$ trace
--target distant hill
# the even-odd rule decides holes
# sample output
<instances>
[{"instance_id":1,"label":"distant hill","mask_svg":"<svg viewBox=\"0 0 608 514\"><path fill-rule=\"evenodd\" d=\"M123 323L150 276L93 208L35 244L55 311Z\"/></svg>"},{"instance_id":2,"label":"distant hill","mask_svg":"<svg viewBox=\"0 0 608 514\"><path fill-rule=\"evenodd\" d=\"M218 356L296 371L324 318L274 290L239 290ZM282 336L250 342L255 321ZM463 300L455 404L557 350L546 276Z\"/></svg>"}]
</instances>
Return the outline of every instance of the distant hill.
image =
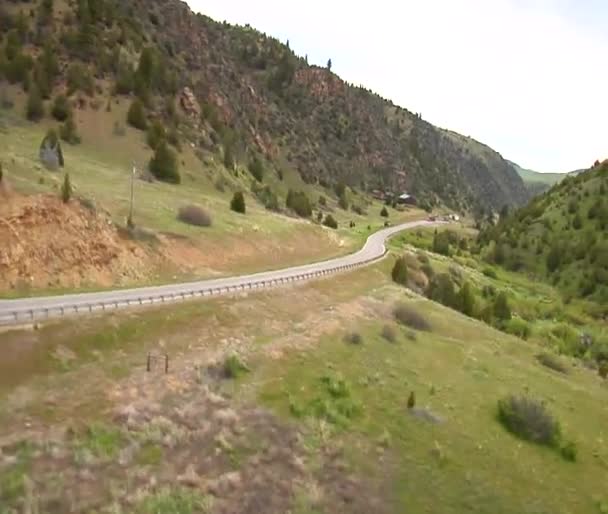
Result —
<instances>
[{"instance_id":1,"label":"distant hill","mask_svg":"<svg viewBox=\"0 0 608 514\"><path fill-rule=\"evenodd\" d=\"M517 164L511 161L508 161L516 171L522 179L527 189L535 196L548 190L552 186L558 183L569 175L575 175L585 170L582 169L563 173L543 173L521 167Z\"/></svg>"},{"instance_id":2,"label":"distant hill","mask_svg":"<svg viewBox=\"0 0 608 514\"><path fill-rule=\"evenodd\" d=\"M544 194L536 198L527 206L514 212L480 234L480 242L484 248L487 259L512 270L525 270L539 276L547 278L567 293L576 296L589 297L601 303L608 303L608 160L586 171L569 175Z\"/></svg>"},{"instance_id":3,"label":"distant hill","mask_svg":"<svg viewBox=\"0 0 608 514\"><path fill-rule=\"evenodd\" d=\"M306 57L295 54L289 46L252 28L219 23L203 15L193 13L186 4L177 0L93 0L73 2L2 2L0 25L5 36L0 44L0 78L28 90L28 119L42 123L52 115L61 122L75 112L75 118L92 109L111 108L112 99L140 100L130 114L130 124L138 128L152 126L149 140L155 142L159 133L176 152L189 145L205 160L206 156L224 157L228 168L260 158L268 169L296 171L307 184L318 184L331 192L344 184L363 191L382 188L411 191L425 208L441 205L464 211L476 208L498 209L505 205L522 205L529 196L520 177L498 153L475 141L435 127L417 115L366 89L349 84L331 71L331 59L326 67L310 66ZM170 180L179 182L178 170L171 169ZM64 129L71 140L73 126ZM163 180L165 170L156 170Z\"/></svg>"}]
</instances>

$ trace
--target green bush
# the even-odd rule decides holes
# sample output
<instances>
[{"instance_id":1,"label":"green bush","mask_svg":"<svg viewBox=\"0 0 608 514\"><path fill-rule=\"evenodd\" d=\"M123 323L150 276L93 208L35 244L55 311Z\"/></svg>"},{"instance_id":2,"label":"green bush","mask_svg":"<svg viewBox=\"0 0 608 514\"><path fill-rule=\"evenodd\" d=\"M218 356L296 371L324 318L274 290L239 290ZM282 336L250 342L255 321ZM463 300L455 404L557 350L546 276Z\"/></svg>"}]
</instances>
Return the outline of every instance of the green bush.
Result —
<instances>
[{"instance_id":1,"label":"green bush","mask_svg":"<svg viewBox=\"0 0 608 514\"><path fill-rule=\"evenodd\" d=\"M345 190L344 192L343 190L342 194L339 195L338 202L339 207L344 210L348 210L349 206L349 205Z\"/></svg>"},{"instance_id":2,"label":"green bush","mask_svg":"<svg viewBox=\"0 0 608 514\"><path fill-rule=\"evenodd\" d=\"M78 133L76 125L74 121L73 115L70 114L63 125L60 128L59 132L61 139L67 142L72 145L80 144L81 138Z\"/></svg>"},{"instance_id":3,"label":"green bush","mask_svg":"<svg viewBox=\"0 0 608 514\"><path fill-rule=\"evenodd\" d=\"M540 364L551 369L560 373L567 374L568 370L566 366L558 356L548 353L544 352L537 355L536 358Z\"/></svg>"},{"instance_id":4,"label":"green bush","mask_svg":"<svg viewBox=\"0 0 608 514\"><path fill-rule=\"evenodd\" d=\"M489 278L496 279L498 278L496 272L493 268L487 267L482 271L483 275Z\"/></svg>"},{"instance_id":5,"label":"green bush","mask_svg":"<svg viewBox=\"0 0 608 514\"><path fill-rule=\"evenodd\" d=\"M290 189L287 196L286 201L286 207L294 211L298 216L307 218L312 215L312 207L310 201L305 193L301 191L297 192Z\"/></svg>"},{"instance_id":6,"label":"green bush","mask_svg":"<svg viewBox=\"0 0 608 514\"><path fill-rule=\"evenodd\" d=\"M498 421L509 431L522 439L546 446L555 447L558 445L561 437L561 429L558 422L547 410L543 402L524 396L511 396L498 401Z\"/></svg>"},{"instance_id":7,"label":"green bush","mask_svg":"<svg viewBox=\"0 0 608 514\"><path fill-rule=\"evenodd\" d=\"M233 354L226 358L223 365L223 374L224 378L231 379L236 379L246 373L250 371L248 367L238 356Z\"/></svg>"},{"instance_id":8,"label":"green bush","mask_svg":"<svg viewBox=\"0 0 608 514\"><path fill-rule=\"evenodd\" d=\"M507 296L505 292L500 292L497 296L494 302L493 307L493 314L496 319L502 322L510 321L512 316Z\"/></svg>"},{"instance_id":9,"label":"green bush","mask_svg":"<svg viewBox=\"0 0 608 514\"><path fill-rule=\"evenodd\" d=\"M140 130L145 130L147 127L147 120L145 112L143 103L137 97L132 103L128 111L127 118L128 124Z\"/></svg>"},{"instance_id":10,"label":"green bush","mask_svg":"<svg viewBox=\"0 0 608 514\"><path fill-rule=\"evenodd\" d=\"M578 452L577 447L575 443L570 441L563 444L560 448L560 453L563 458L568 461L573 462L577 461L577 456Z\"/></svg>"},{"instance_id":11,"label":"green bush","mask_svg":"<svg viewBox=\"0 0 608 514\"><path fill-rule=\"evenodd\" d=\"M320 206L324 206L324 208L327 204L327 201L325 197L326 196L320 195L319 200L318 202Z\"/></svg>"},{"instance_id":12,"label":"green bush","mask_svg":"<svg viewBox=\"0 0 608 514\"><path fill-rule=\"evenodd\" d=\"M64 95L58 95L54 100L51 112L52 116L58 121L62 122L67 120L71 113L71 109L67 97Z\"/></svg>"},{"instance_id":13,"label":"green bush","mask_svg":"<svg viewBox=\"0 0 608 514\"><path fill-rule=\"evenodd\" d=\"M604 379L608 378L608 361L604 360L600 362L598 369L598 373L600 377Z\"/></svg>"},{"instance_id":14,"label":"green bush","mask_svg":"<svg viewBox=\"0 0 608 514\"><path fill-rule=\"evenodd\" d=\"M459 300L456 292L454 283L451 277L448 273L442 273L432 277L427 290L427 297L432 300L442 304L453 309L458 309L459 305Z\"/></svg>"},{"instance_id":15,"label":"green bush","mask_svg":"<svg viewBox=\"0 0 608 514\"><path fill-rule=\"evenodd\" d=\"M472 317L475 313L475 308L476 304L475 295L471 286L469 282L465 282L461 288L458 294L458 310L467 316Z\"/></svg>"},{"instance_id":16,"label":"green bush","mask_svg":"<svg viewBox=\"0 0 608 514\"><path fill-rule=\"evenodd\" d=\"M149 163L150 172L159 180L170 183L178 184L182 181L178 170L178 164L176 155L168 146L166 142L162 142L156 149L152 158Z\"/></svg>"},{"instance_id":17,"label":"green bush","mask_svg":"<svg viewBox=\"0 0 608 514\"><path fill-rule=\"evenodd\" d=\"M327 214L323 222L323 225L333 229L337 229L338 227L338 223L333 217L331 214Z\"/></svg>"},{"instance_id":18,"label":"green bush","mask_svg":"<svg viewBox=\"0 0 608 514\"><path fill-rule=\"evenodd\" d=\"M389 216L388 209L387 211L386 207L383 207L380 213L381 216L384 217L388 218Z\"/></svg>"},{"instance_id":19,"label":"green bush","mask_svg":"<svg viewBox=\"0 0 608 514\"><path fill-rule=\"evenodd\" d=\"M397 283L401 285L407 285L408 281L408 267L406 258L402 256L396 260L391 273L392 280Z\"/></svg>"},{"instance_id":20,"label":"green bush","mask_svg":"<svg viewBox=\"0 0 608 514\"><path fill-rule=\"evenodd\" d=\"M430 324L423 316L406 304L400 304L395 307L393 313L395 318L398 323L413 329L423 331L429 331L431 328Z\"/></svg>"},{"instance_id":21,"label":"green bush","mask_svg":"<svg viewBox=\"0 0 608 514\"><path fill-rule=\"evenodd\" d=\"M69 96L78 91L82 91L91 97L94 93L95 84L91 73L88 68L80 64L73 64L68 68L67 75L67 80L68 96Z\"/></svg>"},{"instance_id":22,"label":"green bush","mask_svg":"<svg viewBox=\"0 0 608 514\"><path fill-rule=\"evenodd\" d=\"M245 200L244 196L242 192L239 191L234 193L230 206L231 210L238 213L245 214L246 212L246 207Z\"/></svg>"},{"instance_id":23,"label":"green bush","mask_svg":"<svg viewBox=\"0 0 608 514\"><path fill-rule=\"evenodd\" d=\"M531 332L529 323L524 320L520 318L513 318L507 322L504 327L504 331L510 334L518 337L525 340L529 338Z\"/></svg>"}]
</instances>

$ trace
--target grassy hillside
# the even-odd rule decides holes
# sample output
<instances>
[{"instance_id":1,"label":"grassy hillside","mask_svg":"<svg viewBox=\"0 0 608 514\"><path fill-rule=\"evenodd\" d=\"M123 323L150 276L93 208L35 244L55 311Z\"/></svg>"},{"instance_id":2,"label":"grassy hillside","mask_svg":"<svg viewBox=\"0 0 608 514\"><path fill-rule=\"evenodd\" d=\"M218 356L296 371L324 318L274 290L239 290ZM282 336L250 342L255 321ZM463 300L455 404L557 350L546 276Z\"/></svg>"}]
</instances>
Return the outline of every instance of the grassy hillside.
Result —
<instances>
[{"instance_id":1,"label":"grassy hillside","mask_svg":"<svg viewBox=\"0 0 608 514\"><path fill-rule=\"evenodd\" d=\"M528 206L515 212L481 234L480 241L484 252L488 259L513 270L525 270L554 283L569 296L590 298L605 304L608 300L608 206L605 193L608 189L608 161L598 164L588 171L566 178L548 192L532 201Z\"/></svg>"},{"instance_id":2,"label":"grassy hillside","mask_svg":"<svg viewBox=\"0 0 608 514\"><path fill-rule=\"evenodd\" d=\"M511 336L428 300L389 281L392 258L373 267L300 287L191 304L46 325L39 330L1 334L5 356L0 363L0 501L10 511L37 506L41 512L174 512L180 514L236 512L280 514L379 513L425 512L434 513L603 513L608 505L604 481L608 462L603 430L608 420L605 403L606 381L576 360L554 354L549 347ZM568 452L512 435L498 420L498 401L519 394L540 403L561 428L560 443ZM392 249L420 261L423 254L438 272L453 265L472 284L507 289L516 306L526 297L529 306L550 311L560 299L556 290L505 273L494 279L429 252L412 252L397 240ZM159 355L146 373L146 354ZM407 317L395 318L395 307L406 308ZM71 483L81 484L70 495L62 494ZM164 371L164 354L170 355L169 374Z\"/></svg>"},{"instance_id":3,"label":"grassy hillside","mask_svg":"<svg viewBox=\"0 0 608 514\"><path fill-rule=\"evenodd\" d=\"M230 168L236 163L245 167L256 158L262 161L267 177L293 173L309 184L318 184L328 192L342 189L342 183L363 191L379 188L413 192L427 209L440 203L463 211L476 207L493 208L507 204L520 204L528 198L521 180L500 155L477 142L438 129L413 114L368 91L347 84L329 70L308 65L305 58L295 55L288 46L249 27L238 27L217 23L202 15L196 15L182 2L93 0L77 2L41 1L3 4L0 15L4 35L0 55L0 78L28 90L28 105L19 111L35 122L55 117L62 125L65 139L73 143L88 135L75 133L69 116L87 113L94 118L116 101L127 103L118 122L125 124L130 103L136 103L130 123L143 129L148 124L156 138L151 144L178 154L175 164L155 170L160 179L176 181L183 174L181 152L191 153L201 160L215 159ZM12 90L2 87L2 104L8 108L13 102ZM106 128L95 143L110 137ZM158 139L157 121L166 131Z\"/></svg>"},{"instance_id":4,"label":"grassy hillside","mask_svg":"<svg viewBox=\"0 0 608 514\"><path fill-rule=\"evenodd\" d=\"M529 169L525 169L514 163L509 161L510 163L525 183L527 189L535 196L543 193L568 176L576 175L586 170L577 170L565 173L541 173Z\"/></svg>"}]
</instances>

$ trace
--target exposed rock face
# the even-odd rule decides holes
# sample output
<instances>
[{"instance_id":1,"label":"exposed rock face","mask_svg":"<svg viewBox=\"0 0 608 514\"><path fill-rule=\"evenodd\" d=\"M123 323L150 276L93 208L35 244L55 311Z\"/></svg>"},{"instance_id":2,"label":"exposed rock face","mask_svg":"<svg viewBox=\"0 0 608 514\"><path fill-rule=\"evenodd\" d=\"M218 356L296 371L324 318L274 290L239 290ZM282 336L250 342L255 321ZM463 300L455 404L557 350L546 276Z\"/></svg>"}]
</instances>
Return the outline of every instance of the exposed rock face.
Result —
<instances>
[{"instance_id":1,"label":"exposed rock face","mask_svg":"<svg viewBox=\"0 0 608 514\"><path fill-rule=\"evenodd\" d=\"M186 113L189 116L195 119L200 118L201 114L201 108L199 103L191 89L188 87L184 87L180 94L179 101L182 108Z\"/></svg>"}]
</instances>

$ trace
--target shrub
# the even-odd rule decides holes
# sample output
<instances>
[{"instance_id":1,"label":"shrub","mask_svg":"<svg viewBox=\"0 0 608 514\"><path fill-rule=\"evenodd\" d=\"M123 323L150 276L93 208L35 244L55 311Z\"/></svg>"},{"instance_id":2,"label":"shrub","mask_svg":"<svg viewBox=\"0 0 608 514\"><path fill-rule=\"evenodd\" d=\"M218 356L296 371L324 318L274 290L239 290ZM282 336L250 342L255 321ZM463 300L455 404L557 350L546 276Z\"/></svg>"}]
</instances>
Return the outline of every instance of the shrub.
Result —
<instances>
[{"instance_id":1,"label":"shrub","mask_svg":"<svg viewBox=\"0 0 608 514\"><path fill-rule=\"evenodd\" d=\"M344 191L339 195L338 202L339 207L344 210L348 210L349 205L348 202L345 191Z\"/></svg>"},{"instance_id":2,"label":"shrub","mask_svg":"<svg viewBox=\"0 0 608 514\"><path fill-rule=\"evenodd\" d=\"M325 206L327 205L327 201L325 197L326 196L321 195L318 202L320 206Z\"/></svg>"},{"instance_id":3,"label":"shrub","mask_svg":"<svg viewBox=\"0 0 608 514\"><path fill-rule=\"evenodd\" d=\"M386 207L383 207L380 213L381 216L384 217L388 218L389 216L388 209L387 211Z\"/></svg>"},{"instance_id":4,"label":"shrub","mask_svg":"<svg viewBox=\"0 0 608 514\"><path fill-rule=\"evenodd\" d=\"M26 107L26 116L28 120L33 121L39 121L44 115L44 106L43 102L42 97L38 88L35 84L30 84L29 92Z\"/></svg>"},{"instance_id":5,"label":"shrub","mask_svg":"<svg viewBox=\"0 0 608 514\"><path fill-rule=\"evenodd\" d=\"M429 284L427 291L427 297L450 308L457 309L459 301L452 278L446 273L441 273L441 274L434 276Z\"/></svg>"},{"instance_id":6,"label":"shrub","mask_svg":"<svg viewBox=\"0 0 608 514\"><path fill-rule=\"evenodd\" d=\"M94 86L95 86L93 78L89 70L85 66L78 64L72 64L67 71L67 78L68 96L79 90L84 92L91 97L94 93Z\"/></svg>"},{"instance_id":7,"label":"shrub","mask_svg":"<svg viewBox=\"0 0 608 514\"><path fill-rule=\"evenodd\" d=\"M156 149L152 158L149 163L150 172L159 180L170 183L178 184L182 181L178 170L178 164L176 155L168 146L166 142L162 142Z\"/></svg>"},{"instance_id":8,"label":"shrub","mask_svg":"<svg viewBox=\"0 0 608 514\"><path fill-rule=\"evenodd\" d=\"M390 325L384 325L381 332L381 336L387 341L393 343L395 343L397 339L397 333L395 329Z\"/></svg>"},{"instance_id":9,"label":"shrub","mask_svg":"<svg viewBox=\"0 0 608 514\"><path fill-rule=\"evenodd\" d=\"M484 268L483 273L482 271L483 275L489 278L496 279L498 278L496 272L493 268L487 267L488 268Z\"/></svg>"},{"instance_id":10,"label":"shrub","mask_svg":"<svg viewBox=\"0 0 608 514\"><path fill-rule=\"evenodd\" d=\"M66 120L71 114L71 109L67 97L64 95L58 95L54 100L51 112L52 116L58 121L62 122Z\"/></svg>"},{"instance_id":11,"label":"shrub","mask_svg":"<svg viewBox=\"0 0 608 514\"><path fill-rule=\"evenodd\" d=\"M524 320L520 318L513 318L507 322L504 327L504 331L510 334L518 337L525 340L529 338L531 332L529 324Z\"/></svg>"},{"instance_id":12,"label":"shrub","mask_svg":"<svg viewBox=\"0 0 608 514\"><path fill-rule=\"evenodd\" d=\"M598 369L598 373L600 377L604 379L608 378L608 361L604 360L605 361L600 362Z\"/></svg>"},{"instance_id":13,"label":"shrub","mask_svg":"<svg viewBox=\"0 0 608 514\"><path fill-rule=\"evenodd\" d=\"M345 334L344 341L351 344L359 345L363 343L363 339L360 333L356 332Z\"/></svg>"},{"instance_id":14,"label":"shrub","mask_svg":"<svg viewBox=\"0 0 608 514\"><path fill-rule=\"evenodd\" d=\"M286 207L292 210L299 216L307 218L312 215L312 207L309 200L307 196L304 192L297 192L290 189L287 196L286 201Z\"/></svg>"},{"instance_id":15,"label":"shrub","mask_svg":"<svg viewBox=\"0 0 608 514\"><path fill-rule=\"evenodd\" d=\"M475 295L471 286L469 282L465 282L461 288L458 294L458 308L461 312L467 316L472 317L475 312Z\"/></svg>"},{"instance_id":16,"label":"shrub","mask_svg":"<svg viewBox=\"0 0 608 514\"><path fill-rule=\"evenodd\" d=\"M71 198L72 194L72 188L70 180L69 175L67 172L64 177L64 181L62 185L61 191L61 195L63 203L68 203Z\"/></svg>"},{"instance_id":17,"label":"shrub","mask_svg":"<svg viewBox=\"0 0 608 514\"><path fill-rule=\"evenodd\" d=\"M70 114L64 124L60 128L60 135L61 139L67 142L72 145L80 144L81 139L77 131L76 125L74 121L73 115Z\"/></svg>"},{"instance_id":18,"label":"shrub","mask_svg":"<svg viewBox=\"0 0 608 514\"><path fill-rule=\"evenodd\" d=\"M183 222L191 225L203 227L207 227L211 226L212 222L211 216L205 210L200 207L193 205L188 205L180 208L178 212L178 219Z\"/></svg>"},{"instance_id":19,"label":"shrub","mask_svg":"<svg viewBox=\"0 0 608 514\"><path fill-rule=\"evenodd\" d=\"M239 191L234 193L230 206L231 210L238 213L245 214L246 212L246 207L245 200L244 196L242 192Z\"/></svg>"},{"instance_id":20,"label":"shrub","mask_svg":"<svg viewBox=\"0 0 608 514\"><path fill-rule=\"evenodd\" d=\"M522 439L543 445L554 447L558 445L561 435L561 429L559 423L547 410L543 402L524 396L511 396L498 401L498 421L509 431Z\"/></svg>"},{"instance_id":21,"label":"shrub","mask_svg":"<svg viewBox=\"0 0 608 514\"><path fill-rule=\"evenodd\" d=\"M560 453L563 458L568 461L573 462L577 461L577 455L578 451L575 442L570 441L563 444L560 449Z\"/></svg>"},{"instance_id":22,"label":"shrub","mask_svg":"<svg viewBox=\"0 0 608 514\"><path fill-rule=\"evenodd\" d=\"M544 352L537 355L536 358L540 364L560 373L567 374L568 370L564 363L558 357L554 355L549 353Z\"/></svg>"},{"instance_id":23,"label":"shrub","mask_svg":"<svg viewBox=\"0 0 608 514\"><path fill-rule=\"evenodd\" d=\"M327 214L323 222L323 225L333 229L337 229L338 227L338 223L333 217L331 214Z\"/></svg>"},{"instance_id":24,"label":"shrub","mask_svg":"<svg viewBox=\"0 0 608 514\"><path fill-rule=\"evenodd\" d=\"M223 364L223 376L228 379L236 379L246 373L250 371L248 367L238 356L233 354L226 358Z\"/></svg>"},{"instance_id":25,"label":"shrub","mask_svg":"<svg viewBox=\"0 0 608 514\"><path fill-rule=\"evenodd\" d=\"M143 130L147 129L147 121L145 112L143 104L137 97L132 103L129 109L127 116L127 122L136 129Z\"/></svg>"},{"instance_id":26,"label":"shrub","mask_svg":"<svg viewBox=\"0 0 608 514\"><path fill-rule=\"evenodd\" d=\"M408 279L408 266L405 257L401 256L396 260L391 273L392 279L395 282L401 285L407 285Z\"/></svg>"},{"instance_id":27,"label":"shrub","mask_svg":"<svg viewBox=\"0 0 608 514\"><path fill-rule=\"evenodd\" d=\"M395 307L393 314L396 320L403 325L413 329L427 331L431 329L429 322L421 315L406 304L400 304Z\"/></svg>"},{"instance_id":28,"label":"shrub","mask_svg":"<svg viewBox=\"0 0 608 514\"><path fill-rule=\"evenodd\" d=\"M318 211L316 216L317 222L321 223L323 220L323 213L322 211Z\"/></svg>"}]
</instances>

